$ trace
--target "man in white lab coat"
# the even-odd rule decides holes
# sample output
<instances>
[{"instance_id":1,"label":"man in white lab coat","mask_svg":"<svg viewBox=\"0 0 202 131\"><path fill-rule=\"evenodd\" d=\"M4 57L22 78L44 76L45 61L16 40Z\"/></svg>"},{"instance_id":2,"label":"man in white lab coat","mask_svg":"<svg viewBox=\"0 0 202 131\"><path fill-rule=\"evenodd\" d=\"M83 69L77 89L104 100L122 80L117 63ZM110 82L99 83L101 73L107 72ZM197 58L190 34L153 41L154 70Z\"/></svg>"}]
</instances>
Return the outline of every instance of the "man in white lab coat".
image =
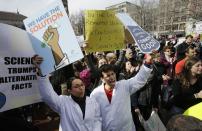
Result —
<instances>
[{"instance_id":1,"label":"man in white lab coat","mask_svg":"<svg viewBox=\"0 0 202 131\"><path fill-rule=\"evenodd\" d=\"M46 103L56 112L60 115L60 125L59 130L62 131L101 131L102 124L101 123L102 120L100 114L100 108L98 103L93 99L86 96L85 95L85 86L81 79L77 78L71 78L67 83L68 88L69 87L71 96L62 95L58 96L55 91L54 91L52 86L47 77L38 77L39 83L39 88L42 98L44 101ZM43 60L40 56L36 56L32 58L36 66L39 67L38 64L40 64Z\"/></svg>"},{"instance_id":2,"label":"man in white lab coat","mask_svg":"<svg viewBox=\"0 0 202 131\"><path fill-rule=\"evenodd\" d=\"M145 62L136 76L130 79L126 80L116 81L116 75L114 69L112 65L104 65L100 67L101 78L103 82L103 84L101 85L92 92L90 97L96 99L100 106L102 119L102 130L105 131L135 131L135 126L132 119L131 110L130 95L132 94L145 85L150 75L152 70L151 67L151 63L152 59L150 55L147 55Z\"/></svg>"}]
</instances>

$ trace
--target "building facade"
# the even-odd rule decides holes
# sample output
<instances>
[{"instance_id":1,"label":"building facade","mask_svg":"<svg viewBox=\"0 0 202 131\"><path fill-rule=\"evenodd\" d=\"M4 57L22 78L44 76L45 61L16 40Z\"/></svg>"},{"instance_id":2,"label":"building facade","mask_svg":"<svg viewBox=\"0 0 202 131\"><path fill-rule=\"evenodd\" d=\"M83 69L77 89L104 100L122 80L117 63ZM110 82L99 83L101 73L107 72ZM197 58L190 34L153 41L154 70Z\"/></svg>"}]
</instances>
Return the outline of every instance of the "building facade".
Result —
<instances>
[{"instance_id":1,"label":"building facade","mask_svg":"<svg viewBox=\"0 0 202 131\"><path fill-rule=\"evenodd\" d=\"M129 14L133 20L137 22L137 24L141 26L144 30L152 34L156 34L157 26L157 17L156 13L158 8L156 7L149 6L148 4L144 4L148 6L149 7L144 7L140 5L138 5L128 2L124 2L110 6L105 9L109 10L113 10L117 13L119 13L124 12Z\"/></svg>"},{"instance_id":2,"label":"building facade","mask_svg":"<svg viewBox=\"0 0 202 131\"><path fill-rule=\"evenodd\" d=\"M160 0L159 3L159 9L158 20L157 29L158 35L175 35L179 37L184 36L185 36L185 27L187 22L191 20L201 20L202 18L202 7L201 9L202 4L202 0Z\"/></svg>"},{"instance_id":3,"label":"building facade","mask_svg":"<svg viewBox=\"0 0 202 131\"><path fill-rule=\"evenodd\" d=\"M141 20L140 11L140 7L138 5L128 2L124 2L117 4L107 7L106 6L106 10L112 10L116 12L117 13L123 13L121 12L128 13L140 26L141 24Z\"/></svg>"},{"instance_id":4,"label":"building facade","mask_svg":"<svg viewBox=\"0 0 202 131\"><path fill-rule=\"evenodd\" d=\"M22 15L17 12L17 13L6 12L0 11L0 23L2 23L12 25L20 28L23 27L23 21L26 17Z\"/></svg>"}]
</instances>

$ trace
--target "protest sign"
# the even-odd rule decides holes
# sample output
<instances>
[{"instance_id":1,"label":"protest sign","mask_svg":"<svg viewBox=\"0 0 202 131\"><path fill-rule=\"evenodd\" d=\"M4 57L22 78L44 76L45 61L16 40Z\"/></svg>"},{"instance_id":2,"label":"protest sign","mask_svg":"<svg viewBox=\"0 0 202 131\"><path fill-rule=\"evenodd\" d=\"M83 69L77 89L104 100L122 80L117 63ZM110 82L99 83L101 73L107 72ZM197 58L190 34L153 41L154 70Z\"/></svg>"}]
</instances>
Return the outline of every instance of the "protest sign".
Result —
<instances>
[{"instance_id":1,"label":"protest sign","mask_svg":"<svg viewBox=\"0 0 202 131\"><path fill-rule=\"evenodd\" d=\"M136 43L138 47L142 53L150 53L154 50L158 50L159 46L160 48L160 43L156 40L149 34L142 29L128 14L124 13L119 13L116 15L119 19L129 31L133 37L136 42Z\"/></svg>"},{"instance_id":2,"label":"protest sign","mask_svg":"<svg viewBox=\"0 0 202 131\"><path fill-rule=\"evenodd\" d=\"M104 51L109 51L123 49L124 47L124 30L123 26L120 21L116 18L115 13L112 11L106 10L108 11L102 10L87 10L89 11L85 11L85 37L88 43L86 50L87 52Z\"/></svg>"},{"instance_id":3,"label":"protest sign","mask_svg":"<svg viewBox=\"0 0 202 131\"><path fill-rule=\"evenodd\" d=\"M25 31L15 27L9 25L3 24L0 23L0 79L0 112L15 108L34 103L39 102L41 101L41 97L38 90L38 86L35 66L33 66L32 58L36 53L34 49L38 48L37 47L36 45L40 45L41 43L40 41ZM49 60L51 60L51 56L50 52L50 48L43 48L43 50L42 51L46 53Z\"/></svg>"},{"instance_id":4,"label":"protest sign","mask_svg":"<svg viewBox=\"0 0 202 131\"><path fill-rule=\"evenodd\" d=\"M70 22L63 5L61 1L59 0L58 0L53 2L47 7L31 17L28 18L24 20L24 23L27 31L37 38L42 42L41 47L43 49L46 45L47 46L51 47L53 56L55 61L55 66L54 66L56 70L65 66L82 58L83 58L83 54L77 40ZM42 71L42 74L45 74L44 69L44 68L48 68L46 64L42 63L41 67Z\"/></svg>"}]
</instances>

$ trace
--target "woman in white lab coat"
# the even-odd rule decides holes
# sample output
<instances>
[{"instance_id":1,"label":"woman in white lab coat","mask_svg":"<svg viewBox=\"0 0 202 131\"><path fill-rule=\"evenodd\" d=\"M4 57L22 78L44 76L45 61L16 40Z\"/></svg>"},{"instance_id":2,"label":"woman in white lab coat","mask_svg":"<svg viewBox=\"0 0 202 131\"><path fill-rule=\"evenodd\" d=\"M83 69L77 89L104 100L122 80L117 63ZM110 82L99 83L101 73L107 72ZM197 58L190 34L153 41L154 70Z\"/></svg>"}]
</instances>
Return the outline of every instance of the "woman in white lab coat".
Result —
<instances>
[{"instance_id":1,"label":"woman in white lab coat","mask_svg":"<svg viewBox=\"0 0 202 131\"><path fill-rule=\"evenodd\" d=\"M101 123L100 110L99 106L95 100L86 96L85 95L85 86L81 79L77 78L70 78L70 80L66 83L69 87L71 96L62 95L58 96L55 91L54 91L52 86L47 77L38 77L39 83L39 88L43 101L49 105L52 109L60 115L60 125L59 130L62 131L101 131ZM43 60L40 56L36 56L32 58L34 62L37 67Z\"/></svg>"}]
</instances>

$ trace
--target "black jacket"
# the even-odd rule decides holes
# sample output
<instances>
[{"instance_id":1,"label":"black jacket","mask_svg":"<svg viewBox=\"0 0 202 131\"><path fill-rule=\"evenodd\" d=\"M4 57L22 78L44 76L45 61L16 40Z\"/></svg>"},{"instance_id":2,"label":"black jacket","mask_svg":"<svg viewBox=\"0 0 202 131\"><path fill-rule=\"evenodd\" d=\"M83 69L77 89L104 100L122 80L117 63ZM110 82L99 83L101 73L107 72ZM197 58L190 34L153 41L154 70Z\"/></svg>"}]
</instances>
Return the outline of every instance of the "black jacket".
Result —
<instances>
[{"instance_id":1,"label":"black jacket","mask_svg":"<svg viewBox=\"0 0 202 131\"><path fill-rule=\"evenodd\" d=\"M178 79L174 80L172 86L173 93L174 97L173 96L172 102L174 105L183 109L186 109L200 102L202 102L202 99L196 99L194 96L194 94L200 92L201 89L202 91L202 78L201 78L199 79L198 79L196 83L192 85L188 88L183 88L181 84Z\"/></svg>"}]
</instances>

